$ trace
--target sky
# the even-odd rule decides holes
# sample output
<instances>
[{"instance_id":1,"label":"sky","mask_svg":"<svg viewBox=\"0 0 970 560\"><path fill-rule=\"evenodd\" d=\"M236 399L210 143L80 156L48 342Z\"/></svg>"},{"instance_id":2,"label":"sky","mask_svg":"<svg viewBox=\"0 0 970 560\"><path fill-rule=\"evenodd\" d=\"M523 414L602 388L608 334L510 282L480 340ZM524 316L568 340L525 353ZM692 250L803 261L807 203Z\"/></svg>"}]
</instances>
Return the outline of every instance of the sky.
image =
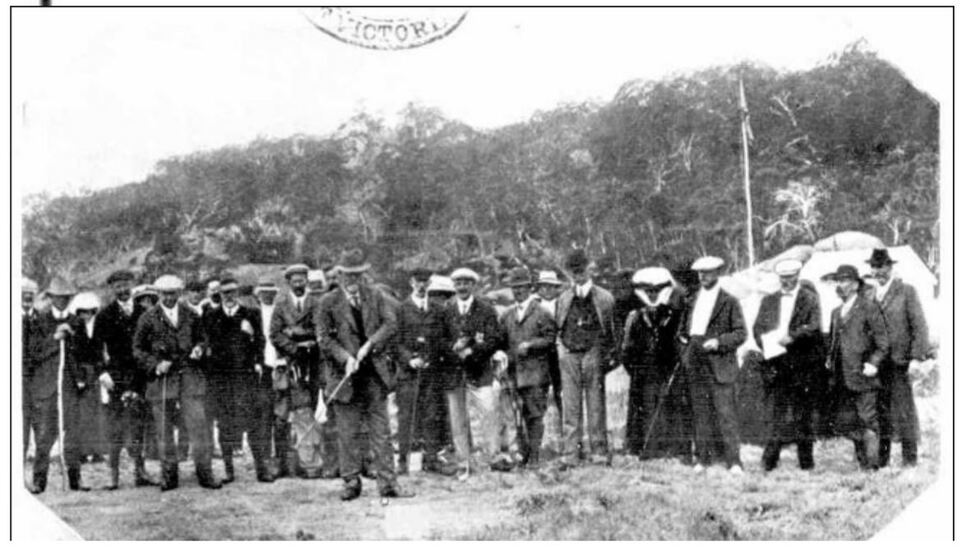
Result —
<instances>
[{"instance_id":1,"label":"sky","mask_svg":"<svg viewBox=\"0 0 970 560\"><path fill-rule=\"evenodd\" d=\"M901 68L921 89L946 100L951 94L952 37L949 10L835 9L470 9L465 20L448 38L408 51L374 51L347 45L312 27L301 9L16 9L12 16L13 187L20 195L44 191L56 194L103 188L144 179L158 160L180 154L296 134L325 135L362 109L391 118L410 100L438 107L448 116L486 129L528 118L534 112L565 102L610 99L622 83L635 78L652 78L750 59L787 71L810 68L853 41L864 37L875 51Z\"/></svg>"}]
</instances>

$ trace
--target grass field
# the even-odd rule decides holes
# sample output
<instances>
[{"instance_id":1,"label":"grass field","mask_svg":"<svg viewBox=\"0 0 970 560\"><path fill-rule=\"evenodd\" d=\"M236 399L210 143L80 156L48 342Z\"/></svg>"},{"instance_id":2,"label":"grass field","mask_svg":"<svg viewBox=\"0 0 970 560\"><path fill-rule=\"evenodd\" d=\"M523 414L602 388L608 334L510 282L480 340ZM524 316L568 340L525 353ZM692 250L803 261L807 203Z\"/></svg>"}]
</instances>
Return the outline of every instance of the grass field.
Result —
<instances>
[{"instance_id":1,"label":"grass field","mask_svg":"<svg viewBox=\"0 0 970 560\"><path fill-rule=\"evenodd\" d=\"M761 447L744 445L741 455L748 472L736 478L717 466L702 476L671 460L643 462L617 455L611 468L587 466L567 472L539 471L476 474L467 482L420 473L401 480L419 496L381 507L373 481L365 481L364 497L352 503L339 502L340 480L280 480L272 484L258 484L249 458L237 472L237 481L218 492L198 489L190 462L182 463L182 488L173 492L131 488L130 465L125 465L121 491L62 492L53 466L50 489L39 498L87 539L540 539L666 539L670 540L767 539L864 539L873 536L937 478L940 448L937 411L932 401L919 398L923 434L918 468L899 469L899 446L894 446L893 466L875 473L861 473L854 462L851 442L842 439L820 442L816 447L817 469L808 473L797 470L793 449L785 449L779 469L767 475L759 467ZM107 482L107 467L99 464L84 466L85 481L96 488ZM215 461L217 474L221 474L221 461Z\"/></svg>"}]
</instances>

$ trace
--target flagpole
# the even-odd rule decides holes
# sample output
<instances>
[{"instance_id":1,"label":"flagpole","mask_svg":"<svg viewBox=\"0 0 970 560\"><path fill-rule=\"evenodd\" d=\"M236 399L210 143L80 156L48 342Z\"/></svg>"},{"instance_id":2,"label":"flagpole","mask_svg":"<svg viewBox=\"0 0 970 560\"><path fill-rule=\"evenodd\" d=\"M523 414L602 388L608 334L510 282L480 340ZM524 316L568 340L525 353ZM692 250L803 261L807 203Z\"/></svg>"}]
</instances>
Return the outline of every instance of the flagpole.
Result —
<instances>
[{"instance_id":1,"label":"flagpole","mask_svg":"<svg viewBox=\"0 0 970 560\"><path fill-rule=\"evenodd\" d=\"M745 189L746 209L747 216L746 220L748 259L748 268L753 267L755 263L753 227L753 213L750 180L749 158L748 147L748 114L743 85L743 77L739 82L740 100L742 117L741 122L741 126L743 153L744 189Z\"/></svg>"}]
</instances>

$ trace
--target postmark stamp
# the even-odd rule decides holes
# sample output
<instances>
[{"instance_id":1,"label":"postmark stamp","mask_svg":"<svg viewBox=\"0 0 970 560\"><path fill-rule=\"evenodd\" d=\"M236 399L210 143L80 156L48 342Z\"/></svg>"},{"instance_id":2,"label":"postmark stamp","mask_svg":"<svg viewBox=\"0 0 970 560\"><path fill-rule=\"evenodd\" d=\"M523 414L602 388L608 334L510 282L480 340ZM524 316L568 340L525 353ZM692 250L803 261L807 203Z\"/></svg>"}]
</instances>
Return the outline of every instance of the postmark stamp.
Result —
<instances>
[{"instance_id":1,"label":"postmark stamp","mask_svg":"<svg viewBox=\"0 0 970 560\"><path fill-rule=\"evenodd\" d=\"M379 50L402 50L423 46L448 36L463 22L468 10L460 8L346 8L324 7L304 10L305 15L313 25L325 33L343 42L365 48Z\"/></svg>"}]
</instances>

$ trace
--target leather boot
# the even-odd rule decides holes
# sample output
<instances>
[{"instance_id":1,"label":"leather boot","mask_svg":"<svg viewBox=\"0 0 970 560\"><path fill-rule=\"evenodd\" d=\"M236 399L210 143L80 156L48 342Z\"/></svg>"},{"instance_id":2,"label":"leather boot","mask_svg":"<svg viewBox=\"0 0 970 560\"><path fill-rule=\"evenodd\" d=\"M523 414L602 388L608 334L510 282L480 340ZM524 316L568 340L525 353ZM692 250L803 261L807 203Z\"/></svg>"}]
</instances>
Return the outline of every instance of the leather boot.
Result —
<instances>
[{"instance_id":1,"label":"leather boot","mask_svg":"<svg viewBox=\"0 0 970 560\"><path fill-rule=\"evenodd\" d=\"M802 440L797 443L797 450L799 466L802 470L811 470L815 467L813 449L814 445L812 440Z\"/></svg>"},{"instance_id":2,"label":"leather boot","mask_svg":"<svg viewBox=\"0 0 970 560\"><path fill-rule=\"evenodd\" d=\"M33 476L33 482L32 486L28 490L33 494L39 494L44 492L46 488L47 484L47 472L45 471L42 473L35 472Z\"/></svg>"},{"instance_id":3,"label":"leather boot","mask_svg":"<svg viewBox=\"0 0 970 560\"><path fill-rule=\"evenodd\" d=\"M772 440L765 446L761 460L763 468L766 472L770 472L776 468L779 460L781 447L778 441Z\"/></svg>"},{"instance_id":4,"label":"leather boot","mask_svg":"<svg viewBox=\"0 0 970 560\"><path fill-rule=\"evenodd\" d=\"M267 463L264 458L255 459L256 476L258 481L264 483L270 483L274 482L275 478L268 467Z\"/></svg>"},{"instance_id":5,"label":"leather boot","mask_svg":"<svg viewBox=\"0 0 970 560\"><path fill-rule=\"evenodd\" d=\"M105 490L111 491L119 489L119 468L116 466L112 466L110 470L110 480L109 484L105 488Z\"/></svg>"},{"instance_id":6,"label":"leather boot","mask_svg":"<svg viewBox=\"0 0 970 560\"><path fill-rule=\"evenodd\" d=\"M68 467L68 483L70 491L89 491L91 487L84 486L81 482L81 475L80 466Z\"/></svg>"},{"instance_id":7,"label":"leather boot","mask_svg":"<svg viewBox=\"0 0 970 560\"><path fill-rule=\"evenodd\" d=\"M889 465L891 454L892 439L884 437L879 439L878 458L878 467L883 468Z\"/></svg>"},{"instance_id":8,"label":"leather boot","mask_svg":"<svg viewBox=\"0 0 970 560\"><path fill-rule=\"evenodd\" d=\"M105 490L113 491L119 489L119 481L120 451L112 449L109 455L110 483L105 488Z\"/></svg>"},{"instance_id":9,"label":"leather boot","mask_svg":"<svg viewBox=\"0 0 970 560\"><path fill-rule=\"evenodd\" d=\"M351 479L345 479L344 487L340 495L340 499L343 501L350 501L356 499L360 496L362 489L361 479L358 476Z\"/></svg>"},{"instance_id":10,"label":"leather boot","mask_svg":"<svg viewBox=\"0 0 970 560\"><path fill-rule=\"evenodd\" d=\"M135 486L139 487L158 486L158 482L151 478L146 472L144 458L139 455L135 457Z\"/></svg>"},{"instance_id":11,"label":"leather boot","mask_svg":"<svg viewBox=\"0 0 970 560\"><path fill-rule=\"evenodd\" d=\"M177 462L174 465L165 463L162 468L162 474L161 491L164 492L178 488L179 483L178 468Z\"/></svg>"},{"instance_id":12,"label":"leather boot","mask_svg":"<svg viewBox=\"0 0 970 560\"><path fill-rule=\"evenodd\" d=\"M879 468L879 440L877 434L871 430L865 430L863 437L866 459L866 469L875 470Z\"/></svg>"},{"instance_id":13,"label":"leather boot","mask_svg":"<svg viewBox=\"0 0 970 560\"><path fill-rule=\"evenodd\" d=\"M902 448L903 466L908 467L915 466L918 461L918 443L914 440L905 439L901 441Z\"/></svg>"},{"instance_id":14,"label":"leather boot","mask_svg":"<svg viewBox=\"0 0 970 560\"><path fill-rule=\"evenodd\" d=\"M220 489L223 484L217 481L216 481L211 468L206 468L196 465L196 471L197 479L200 487L210 489Z\"/></svg>"}]
</instances>

